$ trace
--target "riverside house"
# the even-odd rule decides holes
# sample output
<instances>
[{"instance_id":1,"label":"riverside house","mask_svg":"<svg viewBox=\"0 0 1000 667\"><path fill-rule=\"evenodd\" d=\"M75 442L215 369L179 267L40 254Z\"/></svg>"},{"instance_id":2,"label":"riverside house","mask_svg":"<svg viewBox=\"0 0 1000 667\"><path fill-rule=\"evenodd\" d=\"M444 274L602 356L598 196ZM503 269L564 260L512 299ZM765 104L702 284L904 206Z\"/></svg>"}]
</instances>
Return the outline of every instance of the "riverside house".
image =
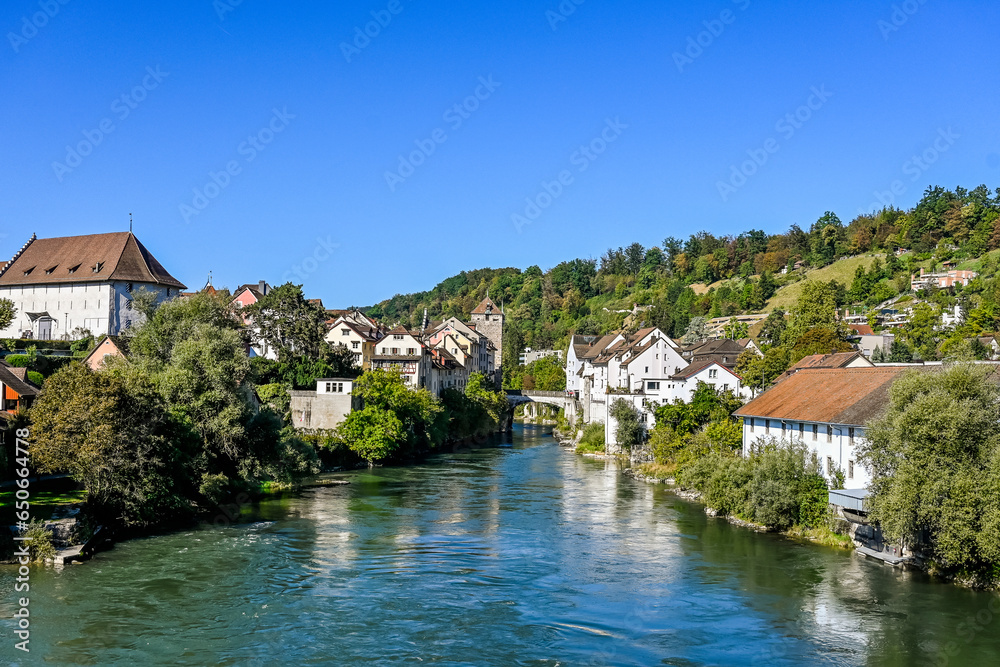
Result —
<instances>
[{"instance_id":1,"label":"riverside house","mask_svg":"<svg viewBox=\"0 0 1000 667\"><path fill-rule=\"evenodd\" d=\"M817 455L824 475L831 481L838 470L843 472L845 489L864 491L871 481L870 474L857 460L857 447L865 437L865 423L881 413L887 404L890 385L911 367L891 366L868 368L805 368L780 381L735 412L734 416L743 419L743 455L747 456L768 441L787 442L800 442Z\"/></svg>"}]
</instances>

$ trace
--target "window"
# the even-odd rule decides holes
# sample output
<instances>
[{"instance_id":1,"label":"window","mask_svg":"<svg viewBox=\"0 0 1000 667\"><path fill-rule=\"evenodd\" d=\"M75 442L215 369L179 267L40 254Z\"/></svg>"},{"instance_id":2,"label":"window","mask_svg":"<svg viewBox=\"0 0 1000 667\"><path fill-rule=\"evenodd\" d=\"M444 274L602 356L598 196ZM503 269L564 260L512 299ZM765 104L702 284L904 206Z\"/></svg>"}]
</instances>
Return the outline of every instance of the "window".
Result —
<instances>
[{"instance_id":1,"label":"window","mask_svg":"<svg viewBox=\"0 0 1000 667\"><path fill-rule=\"evenodd\" d=\"M50 275L54 272L57 267L57 265L49 268L45 270L45 275Z\"/></svg>"},{"instance_id":2,"label":"window","mask_svg":"<svg viewBox=\"0 0 1000 667\"><path fill-rule=\"evenodd\" d=\"M709 379L716 379L718 374L718 370L716 369L710 369L709 372Z\"/></svg>"},{"instance_id":3,"label":"window","mask_svg":"<svg viewBox=\"0 0 1000 667\"><path fill-rule=\"evenodd\" d=\"M352 349L358 349L360 344L360 342L358 341L352 341Z\"/></svg>"},{"instance_id":4,"label":"window","mask_svg":"<svg viewBox=\"0 0 1000 667\"><path fill-rule=\"evenodd\" d=\"M818 425L813 423L812 428L812 438L814 441L818 439Z\"/></svg>"},{"instance_id":5,"label":"window","mask_svg":"<svg viewBox=\"0 0 1000 667\"><path fill-rule=\"evenodd\" d=\"M765 430L765 434L768 435L770 434L770 422L769 418L764 420Z\"/></svg>"},{"instance_id":6,"label":"window","mask_svg":"<svg viewBox=\"0 0 1000 667\"><path fill-rule=\"evenodd\" d=\"M394 340L403 340L404 338L404 336L400 334L394 334L393 337Z\"/></svg>"},{"instance_id":7,"label":"window","mask_svg":"<svg viewBox=\"0 0 1000 667\"><path fill-rule=\"evenodd\" d=\"M407 355L411 356L415 356L416 354L416 349L414 348L407 348Z\"/></svg>"},{"instance_id":8,"label":"window","mask_svg":"<svg viewBox=\"0 0 1000 667\"><path fill-rule=\"evenodd\" d=\"M804 423L799 423L799 436L800 440L804 440Z\"/></svg>"},{"instance_id":9,"label":"window","mask_svg":"<svg viewBox=\"0 0 1000 667\"><path fill-rule=\"evenodd\" d=\"M649 366L645 367L645 372L648 373L649 373L649 367L647 367Z\"/></svg>"},{"instance_id":10,"label":"window","mask_svg":"<svg viewBox=\"0 0 1000 667\"><path fill-rule=\"evenodd\" d=\"M831 425L827 425L826 429L827 433L827 441L828 443L832 442L833 438L833 429Z\"/></svg>"},{"instance_id":11,"label":"window","mask_svg":"<svg viewBox=\"0 0 1000 667\"><path fill-rule=\"evenodd\" d=\"M344 393L344 382L326 382L326 393Z\"/></svg>"},{"instance_id":12,"label":"window","mask_svg":"<svg viewBox=\"0 0 1000 667\"><path fill-rule=\"evenodd\" d=\"M849 442L850 446L854 447L855 430L852 426L848 430L848 434Z\"/></svg>"},{"instance_id":13,"label":"window","mask_svg":"<svg viewBox=\"0 0 1000 667\"><path fill-rule=\"evenodd\" d=\"M391 354L396 355L398 355L400 352L400 348L391 348Z\"/></svg>"},{"instance_id":14,"label":"window","mask_svg":"<svg viewBox=\"0 0 1000 667\"><path fill-rule=\"evenodd\" d=\"M783 440L786 434L786 430L787 426L785 422L783 421L781 426L782 430L782 436Z\"/></svg>"},{"instance_id":15,"label":"window","mask_svg":"<svg viewBox=\"0 0 1000 667\"><path fill-rule=\"evenodd\" d=\"M853 459L848 461L848 466L847 475L848 479L853 479L854 477L854 463Z\"/></svg>"},{"instance_id":16,"label":"window","mask_svg":"<svg viewBox=\"0 0 1000 667\"><path fill-rule=\"evenodd\" d=\"M660 388L660 383L658 382L647 382L647 390L653 390L658 391Z\"/></svg>"},{"instance_id":17,"label":"window","mask_svg":"<svg viewBox=\"0 0 1000 667\"><path fill-rule=\"evenodd\" d=\"M342 336L349 336L350 334L350 329L342 329Z\"/></svg>"}]
</instances>

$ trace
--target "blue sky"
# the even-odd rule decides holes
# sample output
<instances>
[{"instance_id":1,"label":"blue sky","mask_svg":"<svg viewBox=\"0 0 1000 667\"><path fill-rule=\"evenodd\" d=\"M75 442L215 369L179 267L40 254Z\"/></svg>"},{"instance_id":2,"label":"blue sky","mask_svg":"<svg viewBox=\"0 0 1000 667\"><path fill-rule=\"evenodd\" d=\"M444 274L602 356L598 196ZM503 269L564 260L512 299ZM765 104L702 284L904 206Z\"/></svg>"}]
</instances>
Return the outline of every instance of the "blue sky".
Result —
<instances>
[{"instance_id":1,"label":"blue sky","mask_svg":"<svg viewBox=\"0 0 1000 667\"><path fill-rule=\"evenodd\" d=\"M805 227L831 209L846 222L897 187L896 204L911 207L929 184L1000 187L999 52L1000 7L990 2L924 0L818 3L717 0L710 2L528 0L490 5L454 1L382 0L347 3L185 0L161 3L7 0L0 10L0 80L5 97L0 107L0 256L10 257L33 231L42 237L127 230L131 211L137 235L176 277L198 289L212 270L216 286L294 280L329 307L370 304L398 293L423 290L466 268L552 265L636 241L651 245L704 228L720 235L756 228L779 233L795 222Z\"/></svg>"}]
</instances>

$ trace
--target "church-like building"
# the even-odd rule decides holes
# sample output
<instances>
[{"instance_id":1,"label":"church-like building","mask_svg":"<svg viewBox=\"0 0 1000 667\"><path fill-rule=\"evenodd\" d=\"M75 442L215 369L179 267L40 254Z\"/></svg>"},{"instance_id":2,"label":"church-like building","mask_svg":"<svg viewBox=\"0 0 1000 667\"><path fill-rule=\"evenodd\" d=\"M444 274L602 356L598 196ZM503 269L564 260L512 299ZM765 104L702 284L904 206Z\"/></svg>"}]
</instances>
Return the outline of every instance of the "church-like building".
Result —
<instances>
[{"instance_id":1,"label":"church-like building","mask_svg":"<svg viewBox=\"0 0 1000 667\"><path fill-rule=\"evenodd\" d=\"M18 311L10 326L0 332L0 337L46 340L66 338L77 328L87 329L95 335L116 335L131 327L140 315L133 307L133 294L141 288L154 293L160 301L174 298L187 288L169 273L130 231L45 239L39 239L34 235L0 270L0 299L10 299Z\"/></svg>"}]
</instances>

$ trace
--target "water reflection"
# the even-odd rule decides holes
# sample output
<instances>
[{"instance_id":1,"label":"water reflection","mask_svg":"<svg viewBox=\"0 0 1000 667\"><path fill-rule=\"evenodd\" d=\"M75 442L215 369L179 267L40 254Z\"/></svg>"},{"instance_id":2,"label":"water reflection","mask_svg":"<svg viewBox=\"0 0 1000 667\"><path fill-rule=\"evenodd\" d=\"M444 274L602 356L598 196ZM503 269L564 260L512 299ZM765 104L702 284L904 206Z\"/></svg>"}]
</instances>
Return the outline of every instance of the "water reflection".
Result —
<instances>
[{"instance_id":1,"label":"water reflection","mask_svg":"<svg viewBox=\"0 0 1000 667\"><path fill-rule=\"evenodd\" d=\"M223 528L210 527L123 544L85 565L33 573L32 656L54 664L113 664L242 665L419 662L501 665L612 664L616 665L823 664L852 665L934 664L948 641L957 641L949 664L996 664L1000 646L992 621L973 633L959 625L995 599L886 568L841 552L752 532L706 516L701 507L620 475L613 465L578 457L555 444L542 428L520 429L507 447L448 453L420 467L378 469L342 475L351 485L311 489L262 503L246 523ZM12 577L3 577L1 611L12 610ZM3 646L0 657L16 661Z\"/></svg>"}]
</instances>

